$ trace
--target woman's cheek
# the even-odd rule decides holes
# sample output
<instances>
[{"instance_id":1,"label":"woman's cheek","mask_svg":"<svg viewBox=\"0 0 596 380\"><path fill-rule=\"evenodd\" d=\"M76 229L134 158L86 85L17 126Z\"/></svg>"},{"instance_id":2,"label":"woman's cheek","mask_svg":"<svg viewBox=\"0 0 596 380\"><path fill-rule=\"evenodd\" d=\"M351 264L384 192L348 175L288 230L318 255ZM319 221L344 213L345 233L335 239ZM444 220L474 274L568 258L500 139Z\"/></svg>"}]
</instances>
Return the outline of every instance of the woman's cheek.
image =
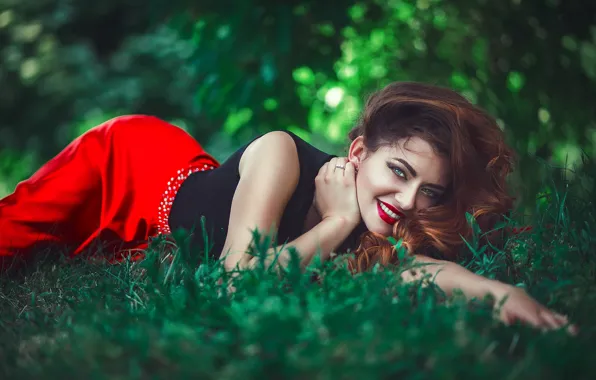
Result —
<instances>
[{"instance_id":1,"label":"woman's cheek","mask_svg":"<svg viewBox=\"0 0 596 380\"><path fill-rule=\"evenodd\" d=\"M396 183L386 176L378 176L372 179L372 187L374 187L377 192L388 193L390 193L398 191L398 186L395 184Z\"/></svg>"}]
</instances>

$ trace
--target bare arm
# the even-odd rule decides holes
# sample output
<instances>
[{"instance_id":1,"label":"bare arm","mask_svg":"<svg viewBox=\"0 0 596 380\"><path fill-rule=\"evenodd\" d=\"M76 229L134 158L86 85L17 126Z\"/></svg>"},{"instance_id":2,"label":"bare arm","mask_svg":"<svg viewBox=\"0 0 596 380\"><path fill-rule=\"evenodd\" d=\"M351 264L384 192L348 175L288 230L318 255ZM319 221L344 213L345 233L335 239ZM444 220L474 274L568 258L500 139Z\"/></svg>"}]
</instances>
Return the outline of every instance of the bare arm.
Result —
<instances>
[{"instance_id":1,"label":"bare arm","mask_svg":"<svg viewBox=\"0 0 596 380\"><path fill-rule=\"evenodd\" d=\"M421 255L414 255L415 263L423 264L412 270L404 271L402 278L407 281L413 281L421 279L424 275L429 275L436 285L444 291L448 296L452 296L454 289L460 289L467 298L481 298L489 294L496 295L495 293L504 284L475 274L455 263L447 261L434 259Z\"/></svg>"},{"instance_id":2,"label":"bare arm","mask_svg":"<svg viewBox=\"0 0 596 380\"><path fill-rule=\"evenodd\" d=\"M335 157L321 167L315 179L315 193L313 205L321 217L321 221L311 229L293 241L288 243L284 248L293 248L298 252L300 259L300 264L303 268L310 263L318 252L323 260L327 260L332 252L348 237L358 224L361 219L355 189L355 167L344 157ZM288 264L290 257L289 250L285 249L281 250L270 249L267 253L265 263L270 265L275 259L277 264L283 267ZM249 264L251 268L260 261L256 256Z\"/></svg>"},{"instance_id":3,"label":"bare arm","mask_svg":"<svg viewBox=\"0 0 596 380\"><path fill-rule=\"evenodd\" d=\"M437 286L443 290L450 297L455 289L460 289L467 298L483 298L487 295L492 295L497 301L496 305L500 305L501 301L506 300L499 311L499 318L508 325L518 321L543 329L558 329L567 325L567 331L573 334L577 334L577 327L569 324L569 320L566 316L553 311L544 306L535 300L522 289L514 286L474 274L456 263L433 259L420 255L415 255L415 262L430 264L423 267ZM423 275L420 269L416 269L413 274L407 271L401 275L407 281L420 279Z\"/></svg>"},{"instance_id":4,"label":"bare arm","mask_svg":"<svg viewBox=\"0 0 596 380\"><path fill-rule=\"evenodd\" d=\"M232 201L227 237L223 248L224 266L228 271L238 267L243 268L252 267L257 263L258 258L250 256L246 252L252 240L252 233L256 228L263 234L276 233L282 216L288 202L296 188L300 173L297 151L293 139L284 132L271 132L256 140L246 149L239 163L240 180ZM316 226L284 247L294 247L300 255L303 266L308 264L318 251L326 258L333 250L343 242L357 224L339 216L326 217ZM283 249L276 260L283 266L289 260L289 250ZM267 261L271 262L276 257L268 255ZM268 253L273 253L275 249L270 248Z\"/></svg>"},{"instance_id":5,"label":"bare arm","mask_svg":"<svg viewBox=\"0 0 596 380\"><path fill-rule=\"evenodd\" d=\"M317 252L321 255L322 260L327 260L332 252L345 240L355 227L347 220L337 217L330 217L323 220L310 230L305 233L294 240L285 245L285 249L279 252L277 258L275 255L275 249L270 249L267 253L266 264L271 264L275 259L277 264L283 267L288 264L290 257L289 251L286 249L292 247L296 249L301 259L301 268L307 266L315 256ZM254 267L258 262L258 257L253 257L248 263L247 267Z\"/></svg>"}]
</instances>

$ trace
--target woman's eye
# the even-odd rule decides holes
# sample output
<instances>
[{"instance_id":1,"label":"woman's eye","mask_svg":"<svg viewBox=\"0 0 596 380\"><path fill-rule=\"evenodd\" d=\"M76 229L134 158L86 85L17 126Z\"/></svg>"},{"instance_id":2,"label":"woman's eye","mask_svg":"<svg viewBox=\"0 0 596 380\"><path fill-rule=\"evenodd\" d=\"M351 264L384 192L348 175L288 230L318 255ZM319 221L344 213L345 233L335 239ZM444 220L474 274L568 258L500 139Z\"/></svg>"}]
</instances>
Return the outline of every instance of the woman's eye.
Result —
<instances>
[{"instance_id":1,"label":"woman's eye","mask_svg":"<svg viewBox=\"0 0 596 380\"><path fill-rule=\"evenodd\" d=\"M400 169L398 167L394 167L392 168L393 170L399 177L406 178L406 176L404 172Z\"/></svg>"},{"instance_id":2,"label":"woman's eye","mask_svg":"<svg viewBox=\"0 0 596 380\"><path fill-rule=\"evenodd\" d=\"M438 196L434 191L426 189L423 189L422 192L427 196L431 198L436 198Z\"/></svg>"}]
</instances>

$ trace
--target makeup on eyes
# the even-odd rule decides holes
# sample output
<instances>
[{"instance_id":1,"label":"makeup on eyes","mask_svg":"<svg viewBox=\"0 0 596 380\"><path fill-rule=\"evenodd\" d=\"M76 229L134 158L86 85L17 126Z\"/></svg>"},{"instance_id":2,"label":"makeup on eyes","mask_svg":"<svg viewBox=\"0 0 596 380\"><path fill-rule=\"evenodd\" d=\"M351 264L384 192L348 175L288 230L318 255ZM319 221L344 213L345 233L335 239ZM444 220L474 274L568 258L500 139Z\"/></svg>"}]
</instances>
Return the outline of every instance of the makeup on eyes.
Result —
<instances>
[{"instance_id":1,"label":"makeup on eyes","mask_svg":"<svg viewBox=\"0 0 596 380\"><path fill-rule=\"evenodd\" d=\"M401 178L407 179L407 177L406 173L403 169L396 165L390 162L387 162L387 166L397 175ZM402 173L403 175L404 176L400 176L396 171L396 170Z\"/></svg>"},{"instance_id":2,"label":"makeup on eyes","mask_svg":"<svg viewBox=\"0 0 596 380\"><path fill-rule=\"evenodd\" d=\"M397 165L389 161L387 161L387 167L395 173L398 177L402 179L407 180L408 178L406 171ZM430 198L434 199L439 198L442 194L424 187L423 189L424 194ZM403 175L398 174L398 172L402 173ZM430 185L434 187L437 185ZM412 176L416 177L416 174ZM409 169L407 170L411 172ZM425 193L424 191L425 189L426 191Z\"/></svg>"}]
</instances>

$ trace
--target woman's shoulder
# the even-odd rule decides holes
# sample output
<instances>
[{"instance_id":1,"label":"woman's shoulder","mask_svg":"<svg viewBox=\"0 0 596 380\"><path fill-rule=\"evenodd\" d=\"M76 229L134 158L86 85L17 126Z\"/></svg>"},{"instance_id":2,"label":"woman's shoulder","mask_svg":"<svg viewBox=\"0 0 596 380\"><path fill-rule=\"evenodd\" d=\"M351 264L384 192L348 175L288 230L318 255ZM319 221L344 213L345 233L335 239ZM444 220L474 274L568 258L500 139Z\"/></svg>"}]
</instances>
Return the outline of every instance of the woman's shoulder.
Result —
<instances>
[{"instance_id":1,"label":"woman's shoulder","mask_svg":"<svg viewBox=\"0 0 596 380\"><path fill-rule=\"evenodd\" d=\"M298 161L297 147L291 136L283 131L272 131L258 137L248 144L245 147L240 158L238 170L241 174L245 167L250 165L254 162L262 163L263 159L285 161L289 160Z\"/></svg>"},{"instance_id":2,"label":"woman's shoulder","mask_svg":"<svg viewBox=\"0 0 596 380\"><path fill-rule=\"evenodd\" d=\"M255 145L259 145L263 147L282 144L286 147L296 147L297 149L305 147L316 149L318 149L292 131L286 130L275 130L256 136L241 148L242 151L246 151Z\"/></svg>"},{"instance_id":3,"label":"woman's shoulder","mask_svg":"<svg viewBox=\"0 0 596 380\"><path fill-rule=\"evenodd\" d=\"M276 130L261 135L253 139L250 143L246 144L245 152L254 150L267 149L274 149L279 150L279 148L293 148L297 145L292 133L287 131L280 130Z\"/></svg>"},{"instance_id":4,"label":"woman's shoulder","mask_svg":"<svg viewBox=\"0 0 596 380\"><path fill-rule=\"evenodd\" d=\"M257 137L243 147L240 162L239 169L248 162L259 158L263 156L267 156L271 157L271 152L276 152L272 155L279 155L281 159L286 159L288 155L293 159L298 159L301 167L305 166L311 166L320 167L325 162L332 158L333 156L317 148L293 132L285 130L276 130L264 134Z\"/></svg>"}]
</instances>

